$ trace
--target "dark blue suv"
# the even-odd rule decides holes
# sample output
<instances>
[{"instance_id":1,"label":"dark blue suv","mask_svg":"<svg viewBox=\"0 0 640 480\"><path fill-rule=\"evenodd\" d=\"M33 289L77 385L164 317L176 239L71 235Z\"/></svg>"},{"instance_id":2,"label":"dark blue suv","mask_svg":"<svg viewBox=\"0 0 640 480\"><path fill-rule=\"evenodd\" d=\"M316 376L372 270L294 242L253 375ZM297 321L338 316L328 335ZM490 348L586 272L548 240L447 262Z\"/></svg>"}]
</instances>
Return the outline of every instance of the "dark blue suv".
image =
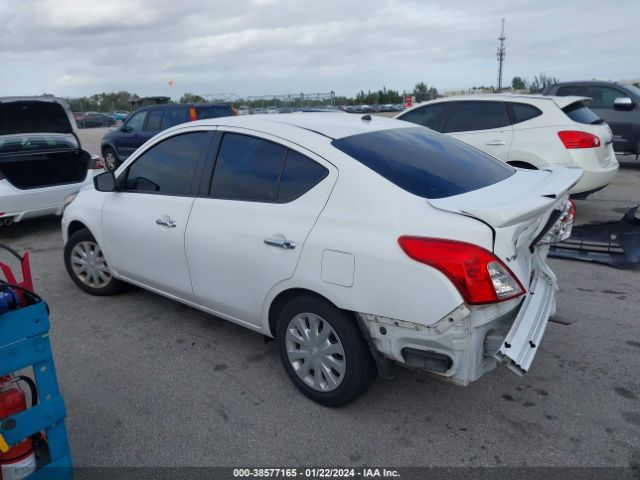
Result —
<instances>
[{"instance_id":1,"label":"dark blue suv","mask_svg":"<svg viewBox=\"0 0 640 480\"><path fill-rule=\"evenodd\" d=\"M111 131L104 136L101 143L101 150L106 170L114 171L131 154L141 145L160 132L170 127L183 123L196 120L219 117L237 115L237 111L232 106L224 104L164 104L146 106L137 110L127 117L121 127Z\"/></svg>"}]
</instances>

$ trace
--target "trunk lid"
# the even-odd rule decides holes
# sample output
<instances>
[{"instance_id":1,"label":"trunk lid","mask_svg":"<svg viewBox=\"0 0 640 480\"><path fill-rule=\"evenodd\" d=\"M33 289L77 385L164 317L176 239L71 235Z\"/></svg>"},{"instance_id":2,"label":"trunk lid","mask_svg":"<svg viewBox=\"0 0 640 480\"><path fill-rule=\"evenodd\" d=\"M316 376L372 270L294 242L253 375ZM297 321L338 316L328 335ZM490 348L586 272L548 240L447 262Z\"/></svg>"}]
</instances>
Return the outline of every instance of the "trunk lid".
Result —
<instances>
[{"instance_id":1,"label":"trunk lid","mask_svg":"<svg viewBox=\"0 0 640 480\"><path fill-rule=\"evenodd\" d=\"M494 252L512 271L518 278L524 287L528 289L531 279L534 252L529 248L553 222L552 216L555 210L561 210L567 198L567 192L583 176L580 169L563 169L550 171L542 170L537 171L517 169L515 174L503 181L482 189L451 197L428 200L431 205L438 209L476 218L491 227L494 232Z\"/></svg>"},{"instance_id":2,"label":"trunk lid","mask_svg":"<svg viewBox=\"0 0 640 480\"><path fill-rule=\"evenodd\" d=\"M73 133L75 123L65 102L57 98L37 97L7 97L0 99L0 135L22 134L29 133L59 133L66 134Z\"/></svg>"}]
</instances>

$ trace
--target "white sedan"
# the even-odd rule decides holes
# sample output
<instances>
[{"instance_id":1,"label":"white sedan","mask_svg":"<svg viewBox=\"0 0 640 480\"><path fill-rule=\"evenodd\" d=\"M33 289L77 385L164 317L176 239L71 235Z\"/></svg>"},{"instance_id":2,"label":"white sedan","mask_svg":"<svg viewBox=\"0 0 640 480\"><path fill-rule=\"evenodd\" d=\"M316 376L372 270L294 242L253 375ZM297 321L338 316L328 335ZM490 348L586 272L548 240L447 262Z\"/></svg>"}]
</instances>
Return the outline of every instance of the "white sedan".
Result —
<instances>
[{"instance_id":1,"label":"white sedan","mask_svg":"<svg viewBox=\"0 0 640 480\"><path fill-rule=\"evenodd\" d=\"M63 208L63 201L65 197L86 185L91 185L93 176L103 171L102 158L83 150L77 135L76 123L66 102L52 97L0 97L0 225L8 225L29 218L50 215L61 215Z\"/></svg>"},{"instance_id":2,"label":"white sedan","mask_svg":"<svg viewBox=\"0 0 640 480\"><path fill-rule=\"evenodd\" d=\"M574 96L558 97L535 95L492 94L449 97L423 103L396 116L396 118L418 124L452 136L518 168L533 169L580 168L585 174L570 192L573 198L583 198L607 186L616 175L619 167L613 148L613 135L608 125L587 107L591 98Z\"/></svg>"},{"instance_id":3,"label":"white sedan","mask_svg":"<svg viewBox=\"0 0 640 480\"><path fill-rule=\"evenodd\" d=\"M62 222L66 271L80 288L94 295L116 294L124 282L134 284L276 339L285 370L302 393L325 406L342 406L365 392L377 372L385 373L392 362L428 371L457 384L466 386L503 361L521 375L530 367L555 304L556 278L546 263L547 244L569 235L574 214L566 192L581 178L580 170L529 171L516 169L454 139L408 123L378 117L329 114L296 114L272 116L239 116L199 121L165 130L134 153L117 171L96 176L95 186L68 198Z\"/></svg>"}]
</instances>

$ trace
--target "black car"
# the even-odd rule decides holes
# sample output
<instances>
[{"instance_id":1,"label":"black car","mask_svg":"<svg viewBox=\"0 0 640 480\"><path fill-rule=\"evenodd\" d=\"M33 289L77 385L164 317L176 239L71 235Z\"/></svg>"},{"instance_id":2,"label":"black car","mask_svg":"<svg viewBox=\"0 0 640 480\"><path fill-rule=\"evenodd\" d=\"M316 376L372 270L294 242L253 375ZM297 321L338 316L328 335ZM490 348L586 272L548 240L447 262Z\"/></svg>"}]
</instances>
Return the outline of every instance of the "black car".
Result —
<instances>
[{"instance_id":1,"label":"black car","mask_svg":"<svg viewBox=\"0 0 640 480\"><path fill-rule=\"evenodd\" d=\"M195 120L228 116L237 115L237 111L232 106L224 104L162 104L142 107L128 116L120 128L109 132L102 138L101 149L106 169L113 171L130 155L140 146L148 140L163 130L179 124Z\"/></svg>"},{"instance_id":2,"label":"black car","mask_svg":"<svg viewBox=\"0 0 640 480\"><path fill-rule=\"evenodd\" d=\"M109 127L116 124L118 122L112 116L100 113L91 112L75 120L79 128Z\"/></svg>"},{"instance_id":3,"label":"black car","mask_svg":"<svg viewBox=\"0 0 640 480\"><path fill-rule=\"evenodd\" d=\"M614 150L618 152L631 153L637 156L640 154L640 88L632 85L601 81L576 81L574 82L564 82L552 85L546 88L543 93L546 95L565 96L575 95L593 98L588 107L609 125L614 135Z\"/></svg>"}]
</instances>

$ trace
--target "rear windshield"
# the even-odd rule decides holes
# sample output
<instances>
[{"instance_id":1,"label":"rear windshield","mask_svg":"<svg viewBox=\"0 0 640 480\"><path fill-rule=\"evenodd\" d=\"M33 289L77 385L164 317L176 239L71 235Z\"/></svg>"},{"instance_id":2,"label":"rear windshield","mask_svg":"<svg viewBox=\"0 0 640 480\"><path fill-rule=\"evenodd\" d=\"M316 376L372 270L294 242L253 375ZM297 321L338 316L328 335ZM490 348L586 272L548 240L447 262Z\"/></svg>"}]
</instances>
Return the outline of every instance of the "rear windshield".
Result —
<instances>
[{"instance_id":1,"label":"rear windshield","mask_svg":"<svg viewBox=\"0 0 640 480\"><path fill-rule=\"evenodd\" d=\"M77 150L79 147L76 137L71 134L16 134L0 136L0 155L7 154L35 152L59 150Z\"/></svg>"},{"instance_id":2,"label":"rear windshield","mask_svg":"<svg viewBox=\"0 0 640 480\"><path fill-rule=\"evenodd\" d=\"M355 135L332 141L333 146L365 165L404 190L424 198L434 199L447 197L465 193L492 185L506 179L516 172L512 167L462 142L422 127L385 130Z\"/></svg>"},{"instance_id":3,"label":"rear windshield","mask_svg":"<svg viewBox=\"0 0 640 480\"><path fill-rule=\"evenodd\" d=\"M569 105L563 108L564 113L570 118L575 121L582 124L598 124L603 123L603 120L599 117L582 102L577 102Z\"/></svg>"}]
</instances>

